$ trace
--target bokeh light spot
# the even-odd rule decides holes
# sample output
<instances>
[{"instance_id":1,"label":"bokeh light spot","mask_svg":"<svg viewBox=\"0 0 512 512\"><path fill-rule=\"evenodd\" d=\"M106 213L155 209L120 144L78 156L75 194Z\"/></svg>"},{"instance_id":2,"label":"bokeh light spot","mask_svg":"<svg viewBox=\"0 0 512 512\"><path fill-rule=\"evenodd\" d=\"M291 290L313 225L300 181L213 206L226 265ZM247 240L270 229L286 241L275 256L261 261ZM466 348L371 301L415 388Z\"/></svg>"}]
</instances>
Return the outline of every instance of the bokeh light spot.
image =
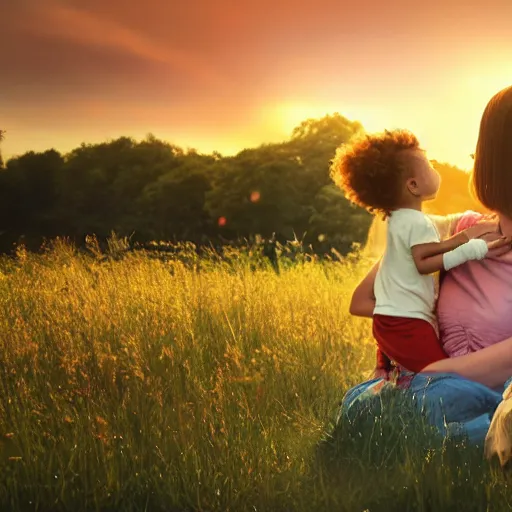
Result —
<instances>
[{"instance_id":1,"label":"bokeh light spot","mask_svg":"<svg viewBox=\"0 0 512 512\"><path fill-rule=\"evenodd\" d=\"M250 196L250 201L254 203L258 202L260 199L261 195L259 191L253 191Z\"/></svg>"}]
</instances>

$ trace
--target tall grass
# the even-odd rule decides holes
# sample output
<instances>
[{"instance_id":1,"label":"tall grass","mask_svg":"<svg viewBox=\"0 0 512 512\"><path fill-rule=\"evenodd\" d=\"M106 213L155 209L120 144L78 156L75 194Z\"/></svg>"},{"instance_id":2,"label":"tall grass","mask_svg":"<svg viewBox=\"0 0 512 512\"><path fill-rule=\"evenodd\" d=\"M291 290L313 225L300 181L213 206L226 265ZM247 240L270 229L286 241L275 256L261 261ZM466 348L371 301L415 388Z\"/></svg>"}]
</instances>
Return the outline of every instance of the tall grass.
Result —
<instances>
[{"instance_id":1,"label":"tall grass","mask_svg":"<svg viewBox=\"0 0 512 512\"><path fill-rule=\"evenodd\" d=\"M278 276L271 267L233 253L228 261L161 261L143 253L131 253L118 260L84 255L62 243L35 257L20 248L16 258L0 261L0 510L238 511L313 510L380 511L398 507L403 510L509 510L509 478L484 464L480 449L442 443L417 418L409 424L402 420L408 409L384 411L379 417L362 419L360 425L342 425L333 431L337 409L345 391L366 376L375 359L368 322L347 316L350 291L369 265L353 256L338 262L307 261L283 268Z\"/></svg>"}]
</instances>

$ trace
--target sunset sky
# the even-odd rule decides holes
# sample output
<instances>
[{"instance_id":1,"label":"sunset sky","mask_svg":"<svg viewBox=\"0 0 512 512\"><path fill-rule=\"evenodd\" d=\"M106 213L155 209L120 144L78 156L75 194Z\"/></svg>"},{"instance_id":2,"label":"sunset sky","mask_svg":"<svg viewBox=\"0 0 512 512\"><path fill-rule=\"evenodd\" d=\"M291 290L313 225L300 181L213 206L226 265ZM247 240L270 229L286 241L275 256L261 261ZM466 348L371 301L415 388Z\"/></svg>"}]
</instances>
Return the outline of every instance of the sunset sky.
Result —
<instances>
[{"instance_id":1,"label":"sunset sky","mask_svg":"<svg viewBox=\"0 0 512 512\"><path fill-rule=\"evenodd\" d=\"M502 87L512 84L512 0L392 0L384 1L303 0L73 0L0 0L0 127L8 132L2 147L4 156L53 147L64 152L84 142L98 142L124 134L142 139L148 132L185 147L231 154L244 147L286 139L300 120L338 111L350 119L361 121L368 131L399 127L412 129L433 158L468 168L476 140L480 116L488 99Z\"/></svg>"}]
</instances>

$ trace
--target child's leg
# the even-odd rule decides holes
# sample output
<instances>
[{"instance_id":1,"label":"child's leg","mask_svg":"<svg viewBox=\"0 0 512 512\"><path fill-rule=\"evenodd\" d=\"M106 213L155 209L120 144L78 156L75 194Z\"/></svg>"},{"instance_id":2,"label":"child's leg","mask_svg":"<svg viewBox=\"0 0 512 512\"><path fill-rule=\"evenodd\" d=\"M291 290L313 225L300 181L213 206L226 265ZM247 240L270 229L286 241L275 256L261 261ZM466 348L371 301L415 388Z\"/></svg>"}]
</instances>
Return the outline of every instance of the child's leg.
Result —
<instances>
[{"instance_id":1,"label":"child's leg","mask_svg":"<svg viewBox=\"0 0 512 512\"><path fill-rule=\"evenodd\" d=\"M439 372L454 373L492 388L496 388L502 386L512 374L512 337L508 339L467 355L444 359L438 361L430 364L423 369L422 372Z\"/></svg>"}]
</instances>

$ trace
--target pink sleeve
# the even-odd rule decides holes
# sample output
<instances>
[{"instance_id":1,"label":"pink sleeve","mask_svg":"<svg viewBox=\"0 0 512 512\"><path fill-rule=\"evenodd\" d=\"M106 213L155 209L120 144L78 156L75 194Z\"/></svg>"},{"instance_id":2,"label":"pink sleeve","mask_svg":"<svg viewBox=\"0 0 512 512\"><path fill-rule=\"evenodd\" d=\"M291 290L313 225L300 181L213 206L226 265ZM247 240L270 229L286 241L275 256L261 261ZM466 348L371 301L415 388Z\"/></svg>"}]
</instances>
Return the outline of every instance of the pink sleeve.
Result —
<instances>
[{"instance_id":1,"label":"pink sleeve","mask_svg":"<svg viewBox=\"0 0 512 512\"><path fill-rule=\"evenodd\" d=\"M454 234L458 233L474 225L484 217L481 213L476 212L468 210L461 217L457 223L455 227Z\"/></svg>"}]
</instances>

